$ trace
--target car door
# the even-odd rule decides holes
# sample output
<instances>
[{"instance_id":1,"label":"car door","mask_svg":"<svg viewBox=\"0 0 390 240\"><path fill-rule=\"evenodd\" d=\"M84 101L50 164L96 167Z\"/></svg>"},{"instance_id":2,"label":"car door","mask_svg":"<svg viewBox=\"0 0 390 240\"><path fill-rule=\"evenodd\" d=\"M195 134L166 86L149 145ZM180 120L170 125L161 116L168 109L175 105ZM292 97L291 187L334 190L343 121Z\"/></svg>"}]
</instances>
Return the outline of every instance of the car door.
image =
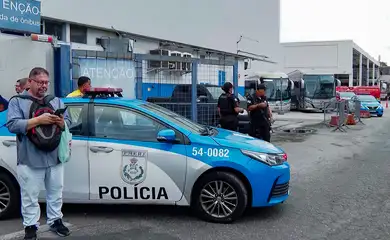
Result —
<instances>
[{"instance_id":1,"label":"car door","mask_svg":"<svg viewBox=\"0 0 390 240\"><path fill-rule=\"evenodd\" d=\"M89 200L89 178L88 147L88 126L87 121L88 113L88 103L70 103L66 104L68 113L72 120L72 125L68 127L72 135L71 157L70 161L65 164L63 197L65 202L83 202Z\"/></svg>"},{"instance_id":2,"label":"car door","mask_svg":"<svg viewBox=\"0 0 390 240\"><path fill-rule=\"evenodd\" d=\"M88 143L90 166L90 200L138 203L172 204L182 199L185 182L186 170L186 148L183 135L174 129L178 140L177 144L158 142L157 135L160 130L170 128L166 124L139 111L132 109L113 105L95 104L90 110L91 118L96 120L90 122L91 136Z\"/></svg>"},{"instance_id":3,"label":"car door","mask_svg":"<svg viewBox=\"0 0 390 240\"><path fill-rule=\"evenodd\" d=\"M17 150L16 135L9 132L7 127L3 124L5 124L7 120L7 113L5 110L4 112L0 112L0 120L1 118L0 127L0 166L4 166L5 167L9 170L16 176L17 156Z\"/></svg>"}]
</instances>

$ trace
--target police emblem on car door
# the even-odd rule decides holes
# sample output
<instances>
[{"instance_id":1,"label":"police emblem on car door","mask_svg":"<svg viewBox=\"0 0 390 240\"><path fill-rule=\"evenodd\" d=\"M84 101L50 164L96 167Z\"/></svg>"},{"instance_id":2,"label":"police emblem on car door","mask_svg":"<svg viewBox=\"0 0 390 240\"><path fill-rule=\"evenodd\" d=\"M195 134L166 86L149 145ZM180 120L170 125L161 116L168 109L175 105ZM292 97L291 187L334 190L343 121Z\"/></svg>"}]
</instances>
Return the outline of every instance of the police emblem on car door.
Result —
<instances>
[{"instance_id":1,"label":"police emblem on car door","mask_svg":"<svg viewBox=\"0 0 390 240\"><path fill-rule=\"evenodd\" d=\"M127 183L135 186L141 183L146 179L147 163L147 151L131 150L122 150L121 177L123 181Z\"/></svg>"}]
</instances>

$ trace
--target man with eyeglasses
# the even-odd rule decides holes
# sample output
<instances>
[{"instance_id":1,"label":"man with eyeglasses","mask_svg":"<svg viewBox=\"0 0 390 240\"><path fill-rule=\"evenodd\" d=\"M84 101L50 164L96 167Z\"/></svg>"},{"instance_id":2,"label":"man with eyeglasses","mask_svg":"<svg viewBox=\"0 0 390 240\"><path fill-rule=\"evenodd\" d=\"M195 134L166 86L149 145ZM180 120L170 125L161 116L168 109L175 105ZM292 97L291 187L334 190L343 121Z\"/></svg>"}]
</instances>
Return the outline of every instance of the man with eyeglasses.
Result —
<instances>
[{"instance_id":1,"label":"man with eyeglasses","mask_svg":"<svg viewBox=\"0 0 390 240\"><path fill-rule=\"evenodd\" d=\"M46 93L49 85L49 74L47 70L43 68L37 67L32 69L28 77L29 89L16 97L10 99L8 107L8 117L6 125L9 131L17 135L17 173L20 186L22 209L23 223L25 230L25 240L33 240L37 239L37 230L39 225L40 209L38 202L38 198L41 186L45 186L46 192L47 214L47 223L52 231L61 236L67 236L71 233L68 228L62 223L62 199L64 167L59 161L58 154L58 147L52 151L45 151L38 148L31 140L31 130L38 129L42 131L43 128L58 129L64 130L65 120L69 127L71 122L66 111L64 115L59 116L46 112L40 115L35 115L38 111L30 119L30 109L35 102L44 102L52 107L54 111L60 108L64 108L64 103L58 98L52 98L46 102Z\"/></svg>"}]
</instances>

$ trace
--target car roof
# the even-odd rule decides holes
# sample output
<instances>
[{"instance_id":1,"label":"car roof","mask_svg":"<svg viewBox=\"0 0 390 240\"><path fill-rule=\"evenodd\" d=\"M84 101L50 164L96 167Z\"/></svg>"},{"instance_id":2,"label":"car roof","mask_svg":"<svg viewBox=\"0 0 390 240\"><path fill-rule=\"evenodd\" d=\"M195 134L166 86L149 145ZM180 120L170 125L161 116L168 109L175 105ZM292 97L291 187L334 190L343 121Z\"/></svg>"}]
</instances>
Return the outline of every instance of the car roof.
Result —
<instances>
[{"instance_id":1,"label":"car roof","mask_svg":"<svg viewBox=\"0 0 390 240\"><path fill-rule=\"evenodd\" d=\"M132 107L137 107L143 104L147 103L147 102L140 100L131 98L113 97L110 97L106 98L95 98L94 97L93 102L102 103L108 103L116 105L122 105ZM64 103L87 103L91 101L91 99L87 98L64 98L62 99Z\"/></svg>"}]
</instances>

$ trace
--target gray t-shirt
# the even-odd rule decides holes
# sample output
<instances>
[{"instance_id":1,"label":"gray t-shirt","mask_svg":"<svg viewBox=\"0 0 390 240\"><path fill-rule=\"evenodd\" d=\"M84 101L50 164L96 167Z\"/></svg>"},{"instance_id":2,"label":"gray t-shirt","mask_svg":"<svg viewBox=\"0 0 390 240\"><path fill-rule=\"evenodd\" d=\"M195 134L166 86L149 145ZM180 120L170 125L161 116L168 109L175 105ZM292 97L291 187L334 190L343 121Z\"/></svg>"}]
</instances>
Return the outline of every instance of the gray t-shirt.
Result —
<instances>
[{"instance_id":1,"label":"gray t-shirt","mask_svg":"<svg viewBox=\"0 0 390 240\"><path fill-rule=\"evenodd\" d=\"M17 140L17 164L26 165L32 168L46 168L54 166L59 163L58 156L58 148L51 152L45 152L40 150L36 148L34 144L30 141L26 135L27 133L27 124L29 117L30 108L32 101L28 99L23 99L15 97L10 100L8 108L7 123L6 125L10 132L16 134L21 134L21 141ZM65 107L63 102L59 98L55 98L49 103L53 106L54 110ZM63 115L68 127L71 125L71 120L67 112ZM27 95L29 94L26 90L21 95Z\"/></svg>"}]
</instances>

